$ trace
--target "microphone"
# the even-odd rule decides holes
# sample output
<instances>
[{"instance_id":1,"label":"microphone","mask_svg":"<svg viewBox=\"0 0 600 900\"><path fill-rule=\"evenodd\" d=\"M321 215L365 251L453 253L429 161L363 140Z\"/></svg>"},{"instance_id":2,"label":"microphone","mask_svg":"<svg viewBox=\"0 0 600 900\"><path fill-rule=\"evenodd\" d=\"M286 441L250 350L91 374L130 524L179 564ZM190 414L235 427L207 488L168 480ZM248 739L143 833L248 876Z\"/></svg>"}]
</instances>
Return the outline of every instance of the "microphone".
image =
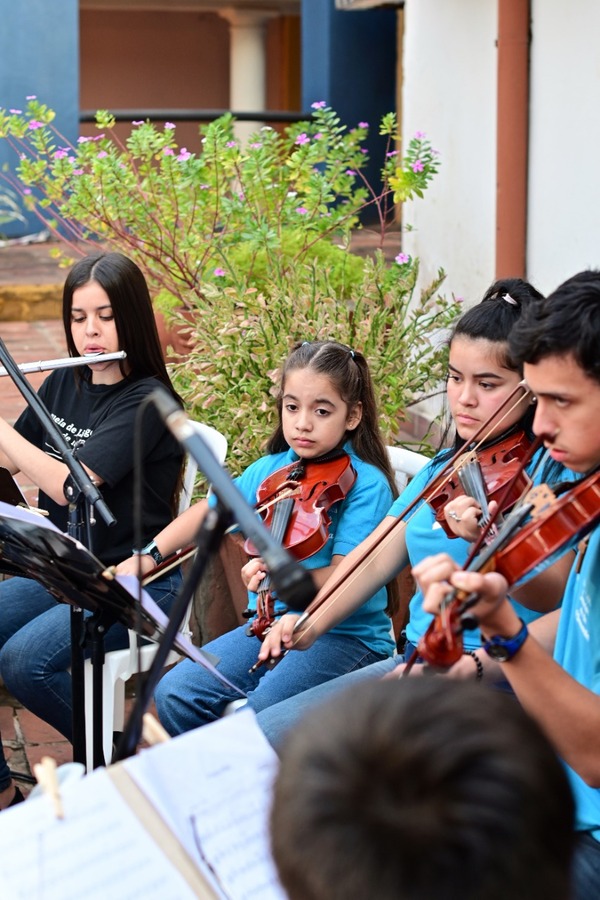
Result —
<instances>
[{"instance_id":1,"label":"microphone","mask_svg":"<svg viewBox=\"0 0 600 900\"><path fill-rule=\"evenodd\" d=\"M263 559L281 601L289 607L303 610L317 593L311 574L277 542L235 485L226 471L219 463L208 446L172 395L165 388L157 388L149 397L156 407L165 424L194 460L211 485L221 504L229 513L246 537L250 539Z\"/></svg>"}]
</instances>

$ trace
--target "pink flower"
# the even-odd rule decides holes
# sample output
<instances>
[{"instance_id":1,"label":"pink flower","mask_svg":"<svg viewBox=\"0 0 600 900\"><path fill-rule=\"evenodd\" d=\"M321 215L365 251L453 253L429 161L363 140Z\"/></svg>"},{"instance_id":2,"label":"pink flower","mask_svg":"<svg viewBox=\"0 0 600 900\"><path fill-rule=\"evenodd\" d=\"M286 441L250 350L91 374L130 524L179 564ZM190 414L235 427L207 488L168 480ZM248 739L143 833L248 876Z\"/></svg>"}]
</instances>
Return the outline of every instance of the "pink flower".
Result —
<instances>
[{"instance_id":1,"label":"pink flower","mask_svg":"<svg viewBox=\"0 0 600 900\"><path fill-rule=\"evenodd\" d=\"M23 190L23 194L26 195L30 195L32 192L30 188L24 188Z\"/></svg>"},{"instance_id":2,"label":"pink flower","mask_svg":"<svg viewBox=\"0 0 600 900\"><path fill-rule=\"evenodd\" d=\"M108 156L108 153L105 151L101 151L97 154L97 158L99 159L104 158Z\"/></svg>"},{"instance_id":3,"label":"pink flower","mask_svg":"<svg viewBox=\"0 0 600 900\"><path fill-rule=\"evenodd\" d=\"M365 121L362 121L358 123L358 127L361 128L367 128L369 127L369 123Z\"/></svg>"},{"instance_id":4,"label":"pink flower","mask_svg":"<svg viewBox=\"0 0 600 900\"><path fill-rule=\"evenodd\" d=\"M132 125L136 126L140 126L144 124L143 120L134 120L133 122L132 120Z\"/></svg>"},{"instance_id":5,"label":"pink flower","mask_svg":"<svg viewBox=\"0 0 600 900\"><path fill-rule=\"evenodd\" d=\"M304 145L310 142L310 139L306 133L302 133L297 136L297 137L295 141L295 144L300 145Z\"/></svg>"},{"instance_id":6,"label":"pink flower","mask_svg":"<svg viewBox=\"0 0 600 900\"><path fill-rule=\"evenodd\" d=\"M27 95L26 98L28 100L33 100L37 99L37 95Z\"/></svg>"},{"instance_id":7,"label":"pink flower","mask_svg":"<svg viewBox=\"0 0 600 900\"><path fill-rule=\"evenodd\" d=\"M390 158L394 157L398 155L398 151L394 150L386 153L386 157L389 158Z\"/></svg>"},{"instance_id":8,"label":"pink flower","mask_svg":"<svg viewBox=\"0 0 600 900\"><path fill-rule=\"evenodd\" d=\"M317 109L321 109L326 108L327 104L326 105L326 101L316 101L311 104L311 108L316 110Z\"/></svg>"},{"instance_id":9,"label":"pink flower","mask_svg":"<svg viewBox=\"0 0 600 900\"><path fill-rule=\"evenodd\" d=\"M163 149L163 155L170 156L170 155L174 155L174 151L172 148L168 148L168 147Z\"/></svg>"},{"instance_id":10,"label":"pink flower","mask_svg":"<svg viewBox=\"0 0 600 900\"><path fill-rule=\"evenodd\" d=\"M226 143L226 147L230 148L234 148L237 147L237 142L233 140Z\"/></svg>"},{"instance_id":11,"label":"pink flower","mask_svg":"<svg viewBox=\"0 0 600 900\"><path fill-rule=\"evenodd\" d=\"M184 161L188 160L191 156L191 153L187 151L187 148L183 147L182 147L177 157L177 161Z\"/></svg>"},{"instance_id":12,"label":"pink flower","mask_svg":"<svg viewBox=\"0 0 600 900\"><path fill-rule=\"evenodd\" d=\"M410 261L410 256L404 253L399 253L395 258L395 262L399 265L407 265Z\"/></svg>"},{"instance_id":13,"label":"pink flower","mask_svg":"<svg viewBox=\"0 0 600 900\"><path fill-rule=\"evenodd\" d=\"M200 187L201 190L207 190L209 189L209 185L207 184L201 184Z\"/></svg>"},{"instance_id":14,"label":"pink flower","mask_svg":"<svg viewBox=\"0 0 600 900\"><path fill-rule=\"evenodd\" d=\"M240 200L244 200L245 198L245 194L242 192L238 192L238 197Z\"/></svg>"},{"instance_id":15,"label":"pink flower","mask_svg":"<svg viewBox=\"0 0 600 900\"><path fill-rule=\"evenodd\" d=\"M55 159L61 159L66 158L68 154L67 150L63 149L59 149L53 154Z\"/></svg>"},{"instance_id":16,"label":"pink flower","mask_svg":"<svg viewBox=\"0 0 600 900\"><path fill-rule=\"evenodd\" d=\"M422 131L417 131L414 136L416 140L421 140L425 138L426 137L426 133Z\"/></svg>"},{"instance_id":17,"label":"pink flower","mask_svg":"<svg viewBox=\"0 0 600 900\"><path fill-rule=\"evenodd\" d=\"M421 160L416 160L412 165L411 167L414 173L422 172L424 168L423 163Z\"/></svg>"},{"instance_id":18,"label":"pink flower","mask_svg":"<svg viewBox=\"0 0 600 900\"><path fill-rule=\"evenodd\" d=\"M166 129L175 129L175 124L171 122L165 122L164 127Z\"/></svg>"},{"instance_id":19,"label":"pink flower","mask_svg":"<svg viewBox=\"0 0 600 900\"><path fill-rule=\"evenodd\" d=\"M322 138L323 136L321 132L315 134L313 139L316 140L318 140Z\"/></svg>"},{"instance_id":20,"label":"pink flower","mask_svg":"<svg viewBox=\"0 0 600 900\"><path fill-rule=\"evenodd\" d=\"M308 213L308 209L302 206L298 207L297 207L295 211L299 214L301 215L305 215Z\"/></svg>"},{"instance_id":21,"label":"pink flower","mask_svg":"<svg viewBox=\"0 0 600 900\"><path fill-rule=\"evenodd\" d=\"M90 137L83 136L79 136L77 140L77 143L82 144L86 143L92 140L92 138Z\"/></svg>"},{"instance_id":22,"label":"pink flower","mask_svg":"<svg viewBox=\"0 0 600 900\"><path fill-rule=\"evenodd\" d=\"M350 176L354 176L356 175L356 171L351 169L347 169L345 173L345 174Z\"/></svg>"},{"instance_id":23,"label":"pink flower","mask_svg":"<svg viewBox=\"0 0 600 900\"><path fill-rule=\"evenodd\" d=\"M82 175L84 170L82 169L74 169L73 171L73 175L78 175L76 176Z\"/></svg>"},{"instance_id":24,"label":"pink flower","mask_svg":"<svg viewBox=\"0 0 600 900\"><path fill-rule=\"evenodd\" d=\"M43 123L36 120L31 120L28 124L28 128L31 130L36 130L43 127Z\"/></svg>"},{"instance_id":25,"label":"pink flower","mask_svg":"<svg viewBox=\"0 0 600 900\"><path fill-rule=\"evenodd\" d=\"M98 141L104 138L105 137L104 133L101 133L93 138L94 141Z\"/></svg>"},{"instance_id":26,"label":"pink flower","mask_svg":"<svg viewBox=\"0 0 600 900\"><path fill-rule=\"evenodd\" d=\"M9 113L17 115L22 114L22 110L14 108L13 109L9 109Z\"/></svg>"},{"instance_id":27,"label":"pink flower","mask_svg":"<svg viewBox=\"0 0 600 900\"><path fill-rule=\"evenodd\" d=\"M259 149L262 147L262 143L258 142L254 142L249 144L249 148L254 149Z\"/></svg>"},{"instance_id":28,"label":"pink flower","mask_svg":"<svg viewBox=\"0 0 600 900\"><path fill-rule=\"evenodd\" d=\"M226 272L223 268L219 267L216 267L214 271L214 275L217 277L222 277L226 276Z\"/></svg>"}]
</instances>

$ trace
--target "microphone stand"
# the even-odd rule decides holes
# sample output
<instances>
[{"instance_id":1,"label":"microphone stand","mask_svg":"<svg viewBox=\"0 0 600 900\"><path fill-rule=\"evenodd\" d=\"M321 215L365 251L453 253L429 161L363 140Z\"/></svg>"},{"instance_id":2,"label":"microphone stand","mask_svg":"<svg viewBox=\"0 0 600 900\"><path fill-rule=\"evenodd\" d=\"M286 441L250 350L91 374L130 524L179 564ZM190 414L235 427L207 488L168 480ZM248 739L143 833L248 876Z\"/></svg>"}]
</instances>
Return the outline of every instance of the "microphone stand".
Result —
<instances>
[{"instance_id":1,"label":"microphone stand","mask_svg":"<svg viewBox=\"0 0 600 900\"><path fill-rule=\"evenodd\" d=\"M68 535L92 550L91 526L95 523L94 510L99 514L108 527L114 525L116 520L93 482L64 439L41 400L26 379L0 338L0 358L7 372L42 426L50 435L70 473L65 482L64 491L68 504ZM86 764L84 665L83 647L85 642L84 616L82 608L71 606L70 621L71 641L73 759ZM93 635L92 645L94 669L94 706L102 707L102 697L96 705L96 687L101 691L102 677L97 678L96 671L103 662L103 647L98 646L104 629L95 622L88 627ZM98 740L101 749L101 724L99 729L94 728L94 744Z\"/></svg>"},{"instance_id":2,"label":"microphone stand","mask_svg":"<svg viewBox=\"0 0 600 900\"><path fill-rule=\"evenodd\" d=\"M157 651L117 748L113 761L118 761L133 755L141 738L143 716L149 706L166 660L197 584L205 569L210 555L218 550L226 530L232 522L236 522L244 534L253 542L271 573L272 580L282 601L291 607L304 608L315 595L316 589L311 575L272 536L254 510L247 502L226 471L220 464L202 437L168 392L158 388L151 396L168 427L195 460L217 497L216 507L209 508L196 537L198 549L191 569L187 574L170 614L167 628L161 637Z\"/></svg>"}]
</instances>

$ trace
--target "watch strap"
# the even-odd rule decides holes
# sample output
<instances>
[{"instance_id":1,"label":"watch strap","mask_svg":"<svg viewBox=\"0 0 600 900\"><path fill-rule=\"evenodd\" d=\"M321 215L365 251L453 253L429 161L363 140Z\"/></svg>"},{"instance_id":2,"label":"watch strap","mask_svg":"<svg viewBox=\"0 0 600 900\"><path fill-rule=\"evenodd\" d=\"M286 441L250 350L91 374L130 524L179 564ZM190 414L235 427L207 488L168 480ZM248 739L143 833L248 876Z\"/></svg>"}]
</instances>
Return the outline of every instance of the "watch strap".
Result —
<instances>
[{"instance_id":1,"label":"watch strap","mask_svg":"<svg viewBox=\"0 0 600 900\"><path fill-rule=\"evenodd\" d=\"M508 638L498 635L494 635L484 642L483 647L487 654L493 658L504 662L510 660L520 650L528 635L528 631L526 623L520 618L521 626L518 632L513 636Z\"/></svg>"}]
</instances>

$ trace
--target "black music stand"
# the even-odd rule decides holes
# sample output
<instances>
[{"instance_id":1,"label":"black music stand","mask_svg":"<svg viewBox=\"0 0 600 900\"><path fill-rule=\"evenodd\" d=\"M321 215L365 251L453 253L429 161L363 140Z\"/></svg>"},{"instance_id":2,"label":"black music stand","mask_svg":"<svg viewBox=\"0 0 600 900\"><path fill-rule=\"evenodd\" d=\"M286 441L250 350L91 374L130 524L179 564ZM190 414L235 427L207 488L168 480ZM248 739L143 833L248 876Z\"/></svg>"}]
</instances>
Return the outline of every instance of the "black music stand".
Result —
<instances>
[{"instance_id":1,"label":"black music stand","mask_svg":"<svg viewBox=\"0 0 600 900\"><path fill-rule=\"evenodd\" d=\"M100 636L116 621L147 639L157 639L169 628L169 620L149 596L142 593L141 603L125 585L129 581L134 589L137 585L135 577L115 578L96 557L81 544L61 532L49 522L35 513L0 502L0 570L15 575L25 575L41 582L57 600L93 613L86 621L95 620L91 634L98 632L99 637L91 642L92 660L96 653L94 680L102 670L103 642ZM181 633L171 643L184 655L202 665L227 686L238 690L214 668L215 657L196 648ZM97 703L94 691L94 737L100 734L100 754L102 754L102 706ZM94 768L105 760L97 758L96 740L94 746Z\"/></svg>"}]
</instances>

